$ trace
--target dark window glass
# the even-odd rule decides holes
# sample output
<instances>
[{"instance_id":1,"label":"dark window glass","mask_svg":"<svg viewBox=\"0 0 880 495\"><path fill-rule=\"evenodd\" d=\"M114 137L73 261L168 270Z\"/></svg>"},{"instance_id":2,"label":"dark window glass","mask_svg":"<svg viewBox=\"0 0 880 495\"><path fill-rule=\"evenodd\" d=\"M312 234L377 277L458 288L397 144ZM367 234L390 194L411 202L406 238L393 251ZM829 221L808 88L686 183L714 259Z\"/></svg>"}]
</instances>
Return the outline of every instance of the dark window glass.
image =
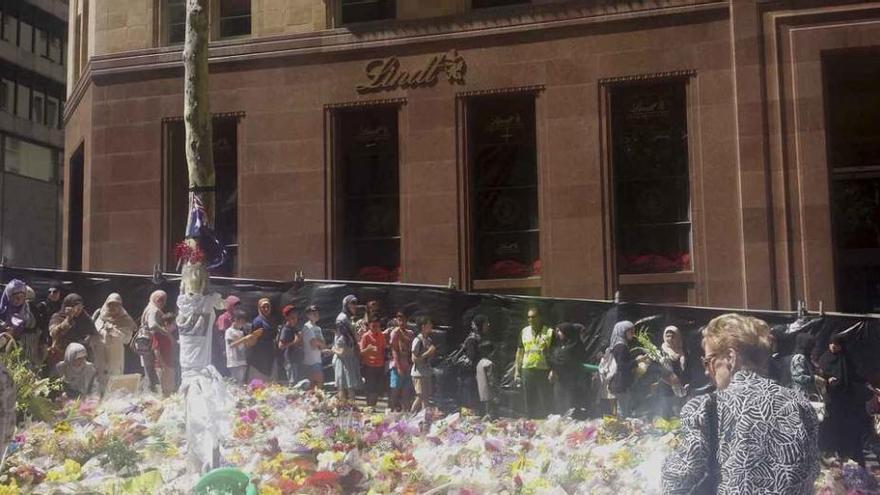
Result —
<instances>
[{"instance_id":1,"label":"dark window glass","mask_svg":"<svg viewBox=\"0 0 880 495\"><path fill-rule=\"evenodd\" d=\"M476 9L481 8L497 7L502 6L520 4L525 4L530 3L530 0L472 0L472 8Z\"/></svg>"},{"instance_id":2,"label":"dark window glass","mask_svg":"<svg viewBox=\"0 0 880 495\"><path fill-rule=\"evenodd\" d=\"M186 17L186 4L185 0L167 0L166 10L166 14L168 34L168 44L174 44L183 43L185 39Z\"/></svg>"},{"instance_id":3,"label":"dark window glass","mask_svg":"<svg viewBox=\"0 0 880 495\"><path fill-rule=\"evenodd\" d=\"M46 57L50 56L49 55L49 37L47 31L42 29L36 29L36 46L35 52L39 55Z\"/></svg>"},{"instance_id":4,"label":"dark window glass","mask_svg":"<svg viewBox=\"0 0 880 495\"><path fill-rule=\"evenodd\" d=\"M398 149L398 111L396 107L378 107L363 110L339 111L336 115L337 150L336 173L336 185L338 192L336 204L337 244L337 271L340 278L376 281L398 281L400 272L399 188Z\"/></svg>"},{"instance_id":5,"label":"dark window glass","mask_svg":"<svg viewBox=\"0 0 880 495\"><path fill-rule=\"evenodd\" d=\"M880 121L876 117L880 111L880 87L876 84L880 77L880 64L876 55L859 54L850 55L833 54L823 62L826 76L826 96L828 157L831 174L831 196L835 257L837 310L856 313L880 312Z\"/></svg>"},{"instance_id":6,"label":"dark window glass","mask_svg":"<svg viewBox=\"0 0 880 495\"><path fill-rule=\"evenodd\" d=\"M343 24L395 18L396 9L394 0L341 0L341 19Z\"/></svg>"},{"instance_id":7,"label":"dark window glass","mask_svg":"<svg viewBox=\"0 0 880 495\"><path fill-rule=\"evenodd\" d=\"M215 172L216 195L215 210L215 231L220 242L225 245L228 255L226 263L211 273L222 276L234 276L238 245L237 240L237 136L238 120L233 118L215 118L212 124L213 130L213 149ZM166 173L166 192L168 204L167 233L167 257L166 270L176 271L176 260L174 256L174 246L182 240L186 227L188 203L188 174L185 153L185 127L182 121L168 123L166 129L168 161Z\"/></svg>"},{"instance_id":8,"label":"dark window glass","mask_svg":"<svg viewBox=\"0 0 880 495\"><path fill-rule=\"evenodd\" d=\"M33 37L34 33L31 23L23 20L21 20L19 26L19 38L18 43L21 48L29 51L33 51L34 45L34 41Z\"/></svg>"},{"instance_id":9,"label":"dark window glass","mask_svg":"<svg viewBox=\"0 0 880 495\"><path fill-rule=\"evenodd\" d=\"M49 42L48 53L48 57L51 61L62 63L62 39L57 36L51 36Z\"/></svg>"},{"instance_id":10,"label":"dark window glass","mask_svg":"<svg viewBox=\"0 0 880 495\"><path fill-rule=\"evenodd\" d=\"M83 240L84 196L84 144L80 146L72 155L69 162L69 191L67 208L69 218L67 248L67 269L75 271L82 269L82 263L83 253L82 248Z\"/></svg>"},{"instance_id":11,"label":"dark window glass","mask_svg":"<svg viewBox=\"0 0 880 495\"><path fill-rule=\"evenodd\" d=\"M16 43L17 37L18 22L16 17L12 15L8 12L4 10L3 14L2 25L2 39L7 42Z\"/></svg>"},{"instance_id":12,"label":"dark window glass","mask_svg":"<svg viewBox=\"0 0 880 495\"><path fill-rule=\"evenodd\" d=\"M827 73L831 75L828 80L828 107L831 167L838 168L880 166L880 136L877 113L880 108L880 93L877 89L878 80L874 79L879 74L878 63L861 60L849 65L832 59L828 64ZM852 61L853 57L845 57L841 60Z\"/></svg>"},{"instance_id":13,"label":"dark window glass","mask_svg":"<svg viewBox=\"0 0 880 495\"><path fill-rule=\"evenodd\" d=\"M686 271L691 269L690 249L691 235L688 156L687 149L687 120L685 82L678 81L615 87L611 93L612 115L612 153L615 190L614 197L618 274Z\"/></svg>"},{"instance_id":14,"label":"dark window glass","mask_svg":"<svg viewBox=\"0 0 880 495\"><path fill-rule=\"evenodd\" d=\"M14 110L14 84L12 81L5 79L0 79L0 110L12 113Z\"/></svg>"},{"instance_id":15,"label":"dark window glass","mask_svg":"<svg viewBox=\"0 0 880 495\"><path fill-rule=\"evenodd\" d=\"M221 0L220 7L220 37L227 37L242 36L251 34L251 0Z\"/></svg>"},{"instance_id":16,"label":"dark window glass","mask_svg":"<svg viewBox=\"0 0 880 495\"><path fill-rule=\"evenodd\" d=\"M39 124L45 124L44 104L45 100L43 94L33 90L32 107L32 115L31 120Z\"/></svg>"},{"instance_id":17,"label":"dark window glass","mask_svg":"<svg viewBox=\"0 0 880 495\"><path fill-rule=\"evenodd\" d=\"M473 243L474 262L472 275L476 279L521 278L540 274L537 161L535 134L535 109L533 95L472 98L468 103L468 154L471 172Z\"/></svg>"},{"instance_id":18,"label":"dark window glass","mask_svg":"<svg viewBox=\"0 0 880 495\"><path fill-rule=\"evenodd\" d=\"M16 108L16 115L21 118L26 119L30 119L31 97L31 88L20 83L16 83L16 95L17 99Z\"/></svg>"},{"instance_id":19,"label":"dark window glass","mask_svg":"<svg viewBox=\"0 0 880 495\"><path fill-rule=\"evenodd\" d=\"M46 125L51 128L57 128L59 120L59 107L58 100L52 97L47 97L46 102Z\"/></svg>"}]
</instances>

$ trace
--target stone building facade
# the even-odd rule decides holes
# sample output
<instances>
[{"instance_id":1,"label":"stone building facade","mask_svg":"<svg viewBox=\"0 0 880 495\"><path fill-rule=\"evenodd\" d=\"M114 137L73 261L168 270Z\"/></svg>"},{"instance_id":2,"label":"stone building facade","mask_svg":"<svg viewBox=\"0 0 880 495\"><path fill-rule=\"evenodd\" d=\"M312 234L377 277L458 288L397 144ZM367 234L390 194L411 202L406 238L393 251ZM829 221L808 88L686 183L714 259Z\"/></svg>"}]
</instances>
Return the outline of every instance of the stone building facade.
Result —
<instances>
[{"instance_id":1,"label":"stone building facade","mask_svg":"<svg viewBox=\"0 0 880 495\"><path fill-rule=\"evenodd\" d=\"M68 5L66 0L0 0L0 256L9 266L55 268L61 264L61 190L64 135L61 126L62 109L66 94L66 45Z\"/></svg>"},{"instance_id":2,"label":"stone building facade","mask_svg":"<svg viewBox=\"0 0 880 495\"><path fill-rule=\"evenodd\" d=\"M732 307L789 309L801 298L812 308L875 312L880 306L880 152L880 125L870 115L880 109L878 50L880 46L880 3L843 1L571 0L212 0L211 93L218 186L217 230L232 256L221 272L244 277L288 278L299 269L309 278L388 280L445 285L450 278L467 290L582 298L610 298L619 290L623 299ZM173 247L182 234L186 197L182 144L181 0L70 0L69 94L65 114L66 211L83 213L65 215L65 264L92 270L147 273L157 264L173 269Z\"/></svg>"}]
</instances>

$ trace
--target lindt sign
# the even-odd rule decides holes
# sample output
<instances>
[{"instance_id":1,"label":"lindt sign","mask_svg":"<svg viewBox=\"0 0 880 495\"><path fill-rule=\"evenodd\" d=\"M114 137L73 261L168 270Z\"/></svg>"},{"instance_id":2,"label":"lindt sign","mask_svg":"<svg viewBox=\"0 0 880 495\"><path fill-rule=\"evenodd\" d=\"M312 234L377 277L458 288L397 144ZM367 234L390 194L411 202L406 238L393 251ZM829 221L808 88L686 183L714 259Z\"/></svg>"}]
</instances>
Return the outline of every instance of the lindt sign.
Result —
<instances>
[{"instance_id":1,"label":"lindt sign","mask_svg":"<svg viewBox=\"0 0 880 495\"><path fill-rule=\"evenodd\" d=\"M445 75L450 84L463 84L466 71L466 64L464 58L454 49L446 53L432 55L421 68L402 68L400 60L395 56L370 61L366 66L366 75L369 83L356 85L356 90L360 93L376 92L390 90L432 86L437 83L441 75Z\"/></svg>"}]
</instances>

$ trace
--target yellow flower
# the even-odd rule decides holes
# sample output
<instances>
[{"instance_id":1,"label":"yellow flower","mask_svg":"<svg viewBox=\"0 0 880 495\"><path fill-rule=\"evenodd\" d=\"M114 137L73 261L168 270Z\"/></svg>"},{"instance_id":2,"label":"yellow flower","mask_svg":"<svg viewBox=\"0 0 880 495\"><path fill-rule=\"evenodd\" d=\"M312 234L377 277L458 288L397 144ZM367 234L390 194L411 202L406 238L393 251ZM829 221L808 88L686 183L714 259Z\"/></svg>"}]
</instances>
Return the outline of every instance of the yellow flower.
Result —
<instances>
[{"instance_id":1,"label":"yellow flower","mask_svg":"<svg viewBox=\"0 0 880 495\"><path fill-rule=\"evenodd\" d=\"M0 485L0 495L20 495L21 492L14 478L9 485Z\"/></svg>"},{"instance_id":2,"label":"yellow flower","mask_svg":"<svg viewBox=\"0 0 880 495\"><path fill-rule=\"evenodd\" d=\"M387 453L383 455L380 461L380 470L390 472L396 470L396 461L394 453Z\"/></svg>"},{"instance_id":3,"label":"yellow flower","mask_svg":"<svg viewBox=\"0 0 880 495\"><path fill-rule=\"evenodd\" d=\"M64 462L63 466L54 468L49 471L46 476L46 481L53 481L65 483L79 480L82 474L81 471L81 465L77 462L67 458Z\"/></svg>"},{"instance_id":4,"label":"yellow flower","mask_svg":"<svg viewBox=\"0 0 880 495\"><path fill-rule=\"evenodd\" d=\"M72 431L70 424L66 421L61 421L55 424L53 429L56 434L61 435L68 433Z\"/></svg>"},{"instance_id":5,"label":"yellow flower","mask_svg":"<svg viewBox=\"0 0 880 495\"><path fill-rule=\"evenodd\" d=\"M283 495L280 489L270 485L262 485L259 490L260 495Z\"/></svg>"},{"instance_id":6,"label":"yellow flower","mask_svg":"<svg viewBox=\"0 0 880 495\"><path fill-rule=\"evenodd\" d=\"M624 468L629 467L634 464L635 460L635 456L627 449L621 449L612 456L612 461L617 467Z\"/></svg>"}]
</instances>

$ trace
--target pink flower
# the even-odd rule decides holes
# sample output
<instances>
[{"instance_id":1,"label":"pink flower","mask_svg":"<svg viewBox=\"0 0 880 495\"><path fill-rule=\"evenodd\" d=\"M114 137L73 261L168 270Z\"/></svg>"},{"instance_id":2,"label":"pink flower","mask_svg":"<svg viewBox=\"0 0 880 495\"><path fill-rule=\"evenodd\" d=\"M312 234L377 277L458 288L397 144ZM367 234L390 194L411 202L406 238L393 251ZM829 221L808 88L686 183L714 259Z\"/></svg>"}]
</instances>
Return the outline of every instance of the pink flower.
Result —
<instances>
[{"instance_id":1,"label":"pink flower","mask_svg":"<svg viewBox=\"0 0 880 495\"><path fill-rule=\"evenodd\" d=\"M261 390L265 388L265 384L263 380L259 379L253 379L249 384L249 390L252 392L259 390Z\"/></svg>"},{"instance_id":2,"label":"pink flower","mask_svg":"<svg viewBox=\"0 0 880 495\"><path fill-rule=\"evenodd\" d=\"M255 422L258 418L258 414L256 410L252 409L248 409L240 413L239 418L242 422L251 423Z\"/></svg>"}]
</instances>

